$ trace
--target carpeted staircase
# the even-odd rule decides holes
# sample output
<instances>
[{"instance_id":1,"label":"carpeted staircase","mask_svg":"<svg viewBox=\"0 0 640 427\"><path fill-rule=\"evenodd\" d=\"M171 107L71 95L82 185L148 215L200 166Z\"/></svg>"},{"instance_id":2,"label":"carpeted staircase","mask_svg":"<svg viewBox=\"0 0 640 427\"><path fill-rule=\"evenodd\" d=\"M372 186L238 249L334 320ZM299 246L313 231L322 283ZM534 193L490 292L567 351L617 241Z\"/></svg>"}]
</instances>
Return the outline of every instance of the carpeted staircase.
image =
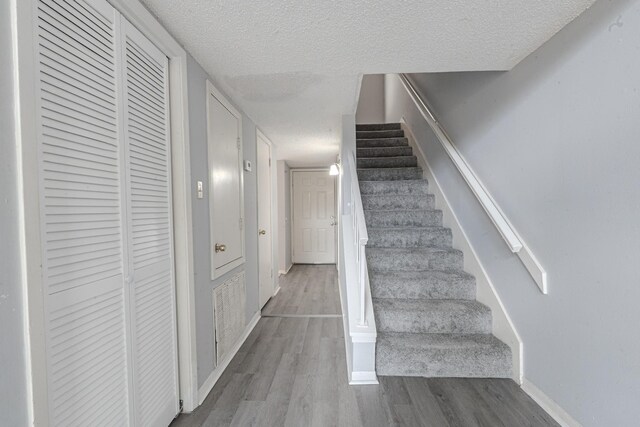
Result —
<instances>
[{"instance_id":1,"label":"carpeted staircase","mask_svg":"<svg viewBox=\"0 0 640 427\"><path fill-rule=\"evenodd\" d=\"M358 174L369 238L366 250L378 336L376 352L376 367L378 375L440 377L512 377L512 358L510 348L491 334L492 316L489 308L475 300L475 278L463 271L463 253L453 248L451 230L442 226L442 212L434 208L434 196L428 192L428 185L399 124L374 124L370 125L356 125Z\"/></svg>"}]
</instances>

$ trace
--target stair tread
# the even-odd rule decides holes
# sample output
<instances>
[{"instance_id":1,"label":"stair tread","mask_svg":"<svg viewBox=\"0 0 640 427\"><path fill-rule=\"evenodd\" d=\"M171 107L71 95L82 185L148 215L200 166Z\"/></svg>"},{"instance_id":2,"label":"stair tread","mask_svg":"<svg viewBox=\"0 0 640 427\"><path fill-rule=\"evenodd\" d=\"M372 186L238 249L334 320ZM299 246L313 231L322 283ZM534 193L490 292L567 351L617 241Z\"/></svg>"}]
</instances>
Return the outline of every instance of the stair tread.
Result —
<instances>
[{"instance_id":1,"label":"stair tread","mask_svg":"<svg viewBox=\"0 0 640 427\"><path fill-rule=\"evenodd\" d=\"M367 227L369 232L374 231L425 231L446 230L450 230L450 228L442 226L386 226L382 227L378 226Z\"/></svg>"},{"instance_id":2,"label":"stair tread","mask_svg":"<svg viewBox=\"0 0 640 427\"><path fill-rule=\"evenodd\" d=\"M429 209L421 208L413 209L399 208L397 209L370 209L367 211L374 212L387 212L391 213L391 212L395 213L404 212L440 212L440 210L438 209Z\"/></svg>"},{"instance_id":3,"label":"stair tread","mask_svg":"<svg viewBox=\"0 0 640 427\"><path fill-rule=\"evenodd\" d=\"M401 298L372 298L373 303L377 308L385 310L418 311L433 313L441 311L460 310L476 311L483 313L490 313L490 309L485 305L475 300L453 299L423 299Z\"/></svg>"},{"instance_id":4,"label":"stair tread","mask_svg":"<svg viewBox=\"0 0 640 427\"><path fill-rule=\"evenodd\" d=\"M471 347L499 348L510 350L507 345L492 334L470 334L448 333L421 333L380 331L377 335L377 339L380 344L390 344L395 348L415 349L428 348L455 349L463 349Z\"/></svg>"},{"instance_id":5,"label":"stair tread","mask_svg":"<svg viewBox=\"0 0 640 427\"><path fill-rule=\"evenodd\" d=\"M356 124L356 131L379 130L397 130L401 129L401 124L396 122L392 123L362 123Z\"/></svg>"},{"instance_id":6,"label":"stair tread","mask_svg":"<svg viewBox=\"0 0 640 427\"><path fill-rule=\"evenodd\" d=\"M474 276L464 271L453 271L429 269L427 270L391 271L372 271L370 275L378 278L391 277L397 277L406 280L424 280L433 277L454 277L464 279L474 279Z\"/></svg>"},{"instance_id":7,"label":"stair tread","mask_svg":"<svg viewBox=\"0 0 640 427\"><path fill-rule=\"evenodd\" d=\"M370 275L370 281L373 298L387 298L428 300L462 300L475 300L476 294L476 284L474 276L462 271L428 270L406 271L379 271L371 270Z\"/></svg>"},{"instance_id":8,"label":"stair tread","mask_svg":"<svg viewBox=\"0 0 640 427\"><path fill-rule=\"evenodd\" d=\"M367 171L374 170L378 169L384 171L388 171L396 169L399 170L423 170L419 167L415 166L412 166L408 167L401 167L381 168L357 168L357 171L365 170ZM418 180L416 179L410 179L413 180ZM389 180L387 181L391 181L393 180ZM372 181L374 180L369 180Z\"/></svg>"},{"instance_id":9,"label":"stair tread","mask_svg":"<svg viewBox=\"0 0 640 427\"><path fill-rule=\"evenodd\" d=\"M460 250L449 247L439 246L433 246L429 245L415 248L409 248L387 247L382 247L368 248L367 251L380 251L400 253L400 254L405 253L425 252L425 253L442 251L443 252L462 253Z\"/></svg>"},{"instance_id":10,"label":"stair tread","mask_svg":"<svg viewBox=\"0 0 640 427\"><path fill-rule=\"evenodd\" d=\"M357 160L371 160L376 159L374 160L385 159L406 158L415 158L416 156L412 154L410 155L390 156L379 156L365 157L361 156L357 157Z\"/></svg>"},{"instance_id":11,"label":"stair tread","mask_svg":"<svg viewBox=\"0 0 640 427\"><path fill-rule=\"evenodd\" d=\"M485 377L508 378L512 376L512 360L511 349L503 342L491 334L477 333L466 334L454 333L432 333L386 332L382 331L377 333L376 360L376 369L379 375L438 377Z\"/></svg>"}]
</instances>

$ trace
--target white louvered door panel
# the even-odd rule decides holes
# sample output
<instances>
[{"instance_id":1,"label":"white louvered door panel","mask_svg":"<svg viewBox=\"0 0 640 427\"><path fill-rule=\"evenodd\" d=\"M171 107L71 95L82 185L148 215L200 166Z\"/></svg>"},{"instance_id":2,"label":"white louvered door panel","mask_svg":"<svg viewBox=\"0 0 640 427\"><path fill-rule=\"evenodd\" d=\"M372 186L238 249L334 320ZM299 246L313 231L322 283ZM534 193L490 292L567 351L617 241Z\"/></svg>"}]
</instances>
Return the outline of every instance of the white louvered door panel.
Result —
<instances>
[{"instance_id":1,"label":"white louvered door panel","mask_svg":"<svg viewBox=\"0 0 640 427\"><path fill-rule=\"evenodd\" d=\"M124 282L126 253L123 241L122 165L119 143L118 72L116 65L117 13L104 1L42 0L37 2L37 36L39 128L38 146L43 260L43 291L45 303L47 368L50 425L73 426L129 425L129 399Z\"/></svg>"},{"instance_id":2,"label":"white louvered door panel","mask_svg":"<svg viewBox=\"0 0 640 427\"><path fill-rule=\"evenodd\" d=\"M179 411L178 394L176 333L170 167L170 152L168 118L168 59L126 20L122 17L124 87L127 176L127 195L131 281L129 292L130 298L135 418L137 426L167 426Z\"/></svg>"}]
</instances>

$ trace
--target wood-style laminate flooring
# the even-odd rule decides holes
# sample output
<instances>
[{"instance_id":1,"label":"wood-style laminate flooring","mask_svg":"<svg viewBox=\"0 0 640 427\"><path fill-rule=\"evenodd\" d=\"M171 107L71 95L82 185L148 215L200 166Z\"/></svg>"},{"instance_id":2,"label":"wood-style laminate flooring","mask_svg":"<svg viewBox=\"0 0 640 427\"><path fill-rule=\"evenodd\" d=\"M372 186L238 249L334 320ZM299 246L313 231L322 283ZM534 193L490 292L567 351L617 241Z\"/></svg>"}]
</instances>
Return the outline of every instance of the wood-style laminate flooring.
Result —
<instances>
[{"instance_id":1,"label":"wood-style laminate flooring","mask_svg":"<svg viewBox=\"0 0 640 427\"><path fill-rule=\"evenodd\" d=\"M286 275L280 276L279 281L280 291L268 301L262 311L262 316L305 315L341 315L336 265L317 265L295 264Z\"/></svg>"},{"instance_id":2,"label":"wood-style laminate flooring","mask_svg":"<svg viewBox=\"0 0 640 427\"><path fill-rule=\"evenodd\" d=\"M347 379L342 317L263 317L251 333L202 405L194 413L181 415L173 422L172 427L219 426L437 426L558 426L553 420L511 380L497 379L470 379L395 377L379 377L380 385L348 386ZM339 300L326 304L322 300L306 301L304 297L315 298L326 291L314 287L330 287L337 295L337 284L327 284L328 277L336 277L334 266L294 266L286 280L281 282L282 289L273 301L273 312L281 311L285 314L332 314L339 313ZM292 277L297 277L299 287L306 290L301 293ZM282 293L282 302L274 301ZM291 287L291 295L286 294L287 287Z\"/></svg>"}]
</instances>

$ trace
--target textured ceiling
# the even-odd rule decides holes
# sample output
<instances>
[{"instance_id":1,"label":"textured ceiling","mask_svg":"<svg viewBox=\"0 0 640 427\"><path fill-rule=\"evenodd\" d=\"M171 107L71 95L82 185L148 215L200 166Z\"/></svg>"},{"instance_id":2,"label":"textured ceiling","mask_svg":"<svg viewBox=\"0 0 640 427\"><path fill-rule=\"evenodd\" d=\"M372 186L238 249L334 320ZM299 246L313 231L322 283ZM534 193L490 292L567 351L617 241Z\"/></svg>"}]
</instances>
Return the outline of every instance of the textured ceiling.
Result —
<instances>
[{"instance_id":1,"label":"textured ceiling","mask_svg":"<svg viewBox=\"0 0 640 427\"><path fill-rule=\"evenodd\" d=\"M293 166L327 164L335 159L339 140L341 115L354 112L359 75L394 72L416 72L508 70L543 43L590 5L595 0L400 0L390 1L352 0L255 0L247 1L195 0L142 0L142 1L278 147L279 157L289 160Z\"/></svg>"}]
</instances>

